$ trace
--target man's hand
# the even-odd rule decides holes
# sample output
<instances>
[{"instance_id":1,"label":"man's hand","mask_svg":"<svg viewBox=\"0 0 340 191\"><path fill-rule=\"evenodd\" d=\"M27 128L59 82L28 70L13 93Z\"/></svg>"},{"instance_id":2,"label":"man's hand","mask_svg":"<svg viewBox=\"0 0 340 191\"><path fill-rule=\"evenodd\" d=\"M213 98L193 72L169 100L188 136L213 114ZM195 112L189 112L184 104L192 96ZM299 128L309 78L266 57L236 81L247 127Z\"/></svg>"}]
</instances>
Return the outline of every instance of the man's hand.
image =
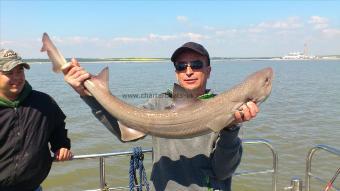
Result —
<instances>
[{"instance_id":1,"label":"man's hand","mask_svg":"<svg viewBox=\"0 0 340 191\"><path fill-rule=\"evenodd\" d=\"M73 155L71 151L69 149L65 148L61 148L55 152L55 159L58 161L63 161L72 159Z\"/></svg>"},{"instance_id":2,"label":"man's hand","mask_svg":"<svg viewBox=\"0 0 340 191\"><path fill-rule=\"evenodd\" d=\"M248 102L242 106L240 111L236 111L234 115L235 117L235 122L237 123L241 123L245 121L248 121L255 117L259 111L259 109L257 105L253 102L250 101Z\"/></svg>"},{"instance_id":3,"label":"man's hand","mask_svg":"<svg viewBox=\"0 0 340 191\"><path fill-rule=\"evenodd\" d=\"M91 76L91 74L86 71L81 67L76 59L72 58L70 66L64 69L63 70L64 75L64 79L76 92L82 96L91 95L86 89L84 86L84 81L90 78Z\"/></svg>"}]
</instances>

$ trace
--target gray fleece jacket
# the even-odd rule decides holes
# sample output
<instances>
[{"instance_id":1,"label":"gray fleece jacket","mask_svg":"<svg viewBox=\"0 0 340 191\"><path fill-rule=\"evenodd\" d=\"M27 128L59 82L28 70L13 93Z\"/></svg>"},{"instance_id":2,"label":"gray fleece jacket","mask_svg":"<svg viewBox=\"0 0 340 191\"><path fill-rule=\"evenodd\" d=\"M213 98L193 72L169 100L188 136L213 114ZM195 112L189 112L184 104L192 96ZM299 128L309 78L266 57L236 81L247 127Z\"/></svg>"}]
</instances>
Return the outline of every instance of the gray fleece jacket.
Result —
<instances>
[{"instance_id":1,"label":"gray fleece jacket","mask_svg":"<svg viewBox=\"0 0 340 191\"><path fill-rule=\"evenodd\" d=\"M241 140L238 136L239 127L233 127L232 130L222 130L218 133L211 133L197 137L184 139L172 139L152 137L153 145L153 166L150 180L152 190L161 191L165 190L170 191L190 190L195 191L203 191L217 190L230 191L232 175L235 171L241 160L242 152ZM116 119L109 114L93 97L83 97L83 99L91 108L94 115L115 135L121 140L119 125ZM172 98L166 94L162 94L162 96L150 100L142 106L147 109L158 110L163 110L172 107Z\"/></svg>"}]
</instances>

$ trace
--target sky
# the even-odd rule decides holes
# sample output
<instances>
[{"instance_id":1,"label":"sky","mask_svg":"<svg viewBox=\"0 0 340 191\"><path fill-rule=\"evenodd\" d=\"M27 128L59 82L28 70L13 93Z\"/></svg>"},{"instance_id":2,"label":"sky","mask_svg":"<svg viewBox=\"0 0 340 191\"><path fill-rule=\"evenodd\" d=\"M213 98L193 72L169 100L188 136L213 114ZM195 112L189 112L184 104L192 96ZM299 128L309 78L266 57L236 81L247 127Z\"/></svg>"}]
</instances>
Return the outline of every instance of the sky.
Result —
<instances>
[{"instance_id":1,"label":"sky","mask_svg":"<svg viewBox=\"0 0 340 191\"><path fill-rule=\"evenodd\" d=\"M46 53L40 53L42 33L47 32L55 44L65 57L88 58L154 57L169 58L175 49L188 41L194 41L200 43L206 47L212 57L262 57L283 56L290 52L303 51L305 44L310 55L340 55L340 1L293 0L281 1L267 0L263 1L247 0L236 1L220 0L205 1L201 0L195 1L172 1L168 0L162 1L151 0L147 1L73 0L66 1L60 0L35 0L0 0L0 42L1 48L9 48L15 50L24 58L47 58Z\"/></svg>"}]
</instances>

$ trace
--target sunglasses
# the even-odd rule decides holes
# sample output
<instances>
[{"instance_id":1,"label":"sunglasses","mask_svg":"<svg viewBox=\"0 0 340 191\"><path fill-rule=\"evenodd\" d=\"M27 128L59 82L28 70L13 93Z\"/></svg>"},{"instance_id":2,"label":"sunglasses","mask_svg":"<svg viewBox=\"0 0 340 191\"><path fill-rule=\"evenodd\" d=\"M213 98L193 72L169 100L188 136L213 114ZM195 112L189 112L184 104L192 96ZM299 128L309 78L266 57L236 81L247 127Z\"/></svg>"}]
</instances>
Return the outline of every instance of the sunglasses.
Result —
<instances>
[{"instance_id":1,"label":"sunglasses","mask_svg":"<svg viewBox=\"0 0 340 191\"><path fill-rule=\"evenodd\" d=\"M204 63L203 62L199 60L194 60L196 61L186 62L177 62L174 64L176 71L181 71L185 70L189 65L191 69L202 69L204 65Z\"/></svg>"}]
</instances>

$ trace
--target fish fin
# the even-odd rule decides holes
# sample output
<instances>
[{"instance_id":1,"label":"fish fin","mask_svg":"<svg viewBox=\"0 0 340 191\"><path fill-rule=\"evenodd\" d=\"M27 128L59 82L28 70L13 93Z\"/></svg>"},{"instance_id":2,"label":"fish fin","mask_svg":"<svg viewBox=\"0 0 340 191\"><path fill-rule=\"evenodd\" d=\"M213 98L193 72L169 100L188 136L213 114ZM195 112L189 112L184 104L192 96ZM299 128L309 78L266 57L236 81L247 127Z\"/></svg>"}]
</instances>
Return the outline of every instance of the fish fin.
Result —
<instances>
[{"instance_id":1,"label":"fish fin","mask_svg":"<svg viewBox=\"0 0 340 191\"><path fill-rule=\"evenodd\" d=\"M47 46L46 42L48 38L49 40L49 37L47 33L45 33L47 32L43 33L43 35L42 39L43 45L40 51L42 52L47 51Z\"/></svg>"},{"instance_id":2,"label":"fish fin","mask_svg":"<svg viewBox=\"0 0 340 191\"><path fill-rule=\"evenodd\" d=\"M43 45L40 51L43 52L47 51L48 56L52 63L53 69L54 72L58 73L70 67L71 63L68 63L61 53L59 51L55 46L51 40L46 32L42 34L44 35L43 36L42 39ZM57 59L58 61L54 60ZM51 59L54 58L56 59Z\"/></svg>"},{"instance_id":3,"label":"fish fin","mask_svg":"<svg viewBox=\"0 0 340 191\"><path fill-rule=\"evenodd\" d=\"M97 76L93 76L92 78L96 78L95 79L100 81L101 85L102 85L107 89L109 89L109 71L108 67L105 67L105 68L101 70L101 71Z\"/></svg>"},{"instance_id":4,"label":"fish fin","mask_svg":"<svg viewBox=\"0 0 340 191\"><path fill-rule=\"evenodd\" d=\"M234 114L230 114L226 115L221 115L217 117L211 121L207 124L208 128L215 132L219 132L221 130L226 127L234 121Z\"/></svg>"},{"instance_id":5,"label":"fish fin","mask_svg":"<svg viewBox=\"0 0 340 191\"><path fill-rule=\"evenodd\" d=\"M176 83L174 83L172 98L175 106L177 108L182 108L186 106L190 105L198 101L198 99L193 96L193 94L189 91L185 89Z\"/></svg>"},{"instance_id":6,"label":"fish fin","mask_svg":"<svg viewBox=\"0 0 340 191\"><path fill-rule=\"evenodd\" d=\"M120 131L121 133L121 140L127 142L127 141L131 141L144 137L145 135L144 133L133 129L128 127L123 124L119 122L118 121Z\"/></svg>"}]
</instances>

